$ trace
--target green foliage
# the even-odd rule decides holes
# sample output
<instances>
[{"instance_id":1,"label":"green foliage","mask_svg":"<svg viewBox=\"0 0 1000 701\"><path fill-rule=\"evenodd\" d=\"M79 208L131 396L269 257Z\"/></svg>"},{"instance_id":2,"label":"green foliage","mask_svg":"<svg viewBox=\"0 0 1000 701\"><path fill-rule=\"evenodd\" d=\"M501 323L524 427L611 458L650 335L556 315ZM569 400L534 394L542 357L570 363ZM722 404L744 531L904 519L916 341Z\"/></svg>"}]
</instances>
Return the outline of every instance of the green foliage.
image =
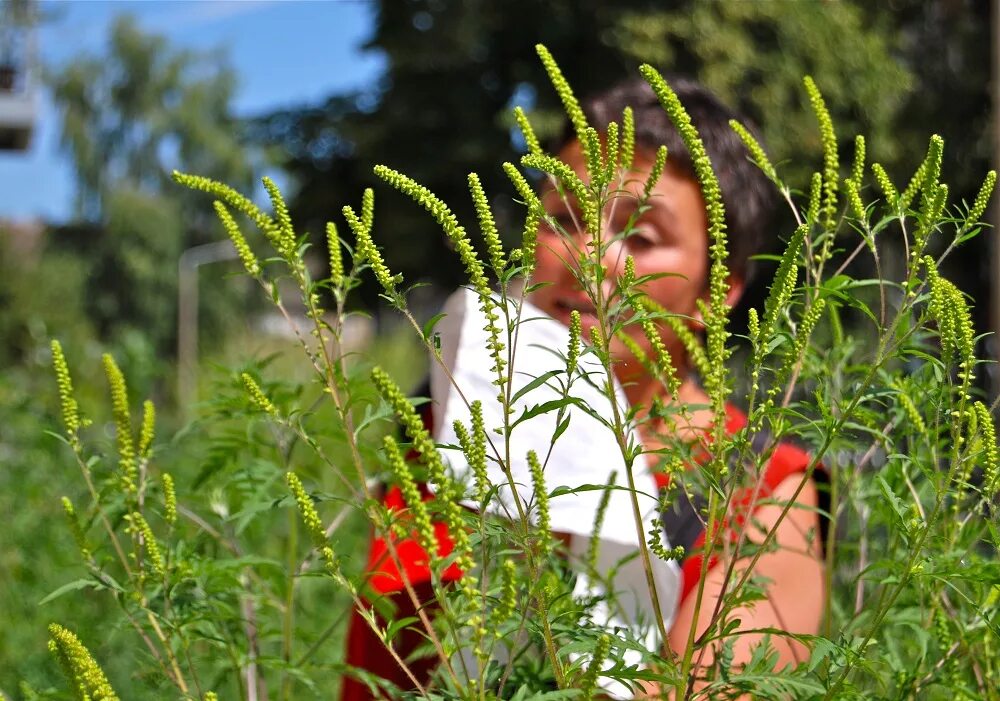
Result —
<instances>
[{"instance_id":1,"label":"green foliage","mask_svg":"<svg viewBox=\"0 0 1000 701\"><path fill-rule=\"evenodd\" d=\"M360 215L345 207L358 253L327 279L312 279L280 193L267 184L276 216L256 218L277 255L272 266L247 270L282 311L275 280L286 275L296 282L312 328L297 336L312 378L306 385L282 383L268 364L239 368L216 389L195 432L204 432L199 474L175 493L158 451L184 451L183 444L152 446L152 418L144 418L136 438L129 391L114 359L104 356L116 446L104 448L82 418L90 409L73 395L72 365L52 346L67 443L87 490L67 508L90 586L111 598L143 647L144 678L163 695L199 698L248 696L247 684L290 698L330 696L332 675L347 673L329 639L340 623L332 612L355 606L423 698L520 698L548 694L593 698L602 684L652 682L675 698L990 698L1000 669L996 553L997 448L993 417L972 386L977 360L968 301L940 271L945 256L932 257L936 238L947 255L977 224L947 214L948 188L939 182L944 142L935 137L905 196L918 207L864 200L860 145L843 189L832 123L816 83L806 82L824 140L823 169L802 198L777 167L770 173L798 220L763 309L751 314L746 398L750 428L729 436L722 428L725 406L736 386L726 293L725 235L717 182L684 109L655 69L642 68L691 150L708 213L712 252L709 301L700 308L707 333L705 348L684 321L645 300L632 263L608 298L602 262L609 247L628 234L603 226L630 171L606 166L584 124L575 125L591 149L586 180L554 157L532 152L524 161L551 174L588 214L588 245L575 273L583 290L597 302L590 344L581 348L578 315L559 369L515 390L512 337L521 320L521 261L497 255L493 225L473 182L473 195L498 279L495 292L468 234L442 199L400 172L377 165L376 174L427 210L456 248L486 318L503 425L485 426L482 405L471 404L457 434L476 481L471 490L447 470L437 446L391 373L342 352L346 299L369 270L431 357L439 358L430 332L416 322L398 279L380 259L373 234L374 196L366 191ZM646 641L645 631L666 639L667 623L658 604L644 631L606 630L597 614L618 605L611 573L597 570L594 551L578 562L553 539L547 525L551 500L563 495L546 482L542 447L526 456L533 488L514 483L510 435L517 423L548 412L564 418L583 359L594 363L585 378L611 401L608 416L585 406L615 437L627 486L585 485L577 489L626 490L639 533L644 534L636 477L654 454L670 474L672 488L707 495L703 575L716 554L725 578L704 634L692 627L679 650ZM763 530L731 513L784 439L807 443L812 461L797 485L796 496L821 464L828 473L831 526L825 536L825 613L822 634L798 636L808 657L780 670L774 638L789 636L783 629L746 630L739 617L765 601L771 585L755 576L754 565L777 545L777 525ZM634 444L630 433L670 414L661 406L622 408L615 399L613 342L634 325L688 329L683 342L704 374L713 417L710 438L692 445L684 434L667 429L654 452ZM426 548L434 602L407 619L368 603L358 544L364 524L389 540L389 557L399 564L392 536L414 532ZM74 694L105 694L106 679L61 627L52 633ZM899 277L853 278L847 264L867 252L879 263L875 235L900 237L911 252ZM416 632L437 664L430 680L421 680L393 643L405 631ZM227 232L230 210L249 211L242 194L180 173L177 181L213 194ZM514 507L506 519L486 508L501 485L486 483L484 465L505 467ZM370 479L385 474L401 486L408 509L393 513L378 504ZM643 539L634 555L652 586L655 558L676 558L657 538ZM527 259L541 212L536 198L522 186L526 238L519 247ZM548 382L560 398L516 415L515 400ZM572 109L572 92L546 50L540 52L559 97ZM677 392L661 348L653 344L663 396ZM408 464L390 431L395 416L418 456ZM447 523L456 552L442 554L431 520ZM583 576L609 586L581 596L574 587ZM329 318L320 306L319 290L330 290L337 307ZM773 499L779 523L801 504ZM439 498L425 504L415 480L427 479ZM455 563L462 571L457 586L445 586L445 570ZM851 243L842 261L831 242L838 236ZM459 507L460 499L475 497L482 507L475 513ZM737 644L755 635L749 654L737 660ZM767 429L764 449L751 449L751 436ZM840 320L850 312L862 318L854 332ZM707 596L704 575L695 596ZM595 517L607 518L605 498ZM514 183L526 182L508 165Z\"/></svg>"}]
</instances>

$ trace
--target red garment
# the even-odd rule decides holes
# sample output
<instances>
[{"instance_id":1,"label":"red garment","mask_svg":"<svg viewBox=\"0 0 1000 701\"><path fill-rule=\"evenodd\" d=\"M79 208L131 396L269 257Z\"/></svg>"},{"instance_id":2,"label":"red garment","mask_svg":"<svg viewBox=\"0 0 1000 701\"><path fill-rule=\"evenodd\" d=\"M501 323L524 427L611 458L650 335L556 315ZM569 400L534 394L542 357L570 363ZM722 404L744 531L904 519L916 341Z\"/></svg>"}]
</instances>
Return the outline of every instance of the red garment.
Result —
<instances>
[{"instance_id":1,"label":"red garment","mask_svg":"<svg viewBox=\"0 0 1000 701\"><path fill-rule=\"evenodd\" d=\"M403 688L412 688L412 683L357 611L353 612L348 632L346 664L366 670ZM397 618L416 615L412 600L403 587L403 580L383 538L374 538L366 570L370 575L369 584L378 594L389 597L395 606ZM768 463L757 501L768 499L775 488L789 476L805 472L810 462L809 454L794 446L782 442L774 450ZM414 537L392 540L404 570L420 602L430 602L433 597L427 553ZM702 528L682 564L683 579L681 601L696 588L701 575L702 557L700 551L705 545L706 534ZM394 647L401 658L405 659L425 639L418 626L410 626L394 638ZM345 677L342 687L341 701L365 701L374 698L366 685L352 678ZM726 432L733 435L746 425L746 415L734 407L726 405ZM443 522L434 525L439 545L439 555L443 557L451 553L453 545ZM385 494L384 503L392 512L405 509L405 502L399 488L393 487ZM418 678L427 676L438 662L434 657L408 664ZM448 582L457 580L462 572L452 563L442 574L442 580ZM738 502L741 506L750 507L753 488L747 490ZM655 473L654 478L658 487L663 488L668 484L667 474ZM424 411L424 423L432 430L430 411ZM433 495L421 485L423 500L428 501ZM747 517L736 515L736 525L742 525ZM729 538L736 539L737 530L729 527ZM708 570L718 565L718 558L713 556Z\"/></svg>"}]
</instances>

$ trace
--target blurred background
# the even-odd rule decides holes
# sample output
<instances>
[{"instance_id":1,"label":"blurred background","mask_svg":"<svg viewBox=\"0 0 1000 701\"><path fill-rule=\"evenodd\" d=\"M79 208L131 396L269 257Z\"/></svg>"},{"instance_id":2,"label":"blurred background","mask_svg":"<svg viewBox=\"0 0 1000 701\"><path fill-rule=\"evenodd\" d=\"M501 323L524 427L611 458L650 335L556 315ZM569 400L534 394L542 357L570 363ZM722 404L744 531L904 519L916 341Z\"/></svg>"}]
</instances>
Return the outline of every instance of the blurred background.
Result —
<instances>
[{"instance_id":1,"label":"blurred background","mask_svg":"<svg viewBox=\"0 0 1000 701\"><path fill-rule=\"evenodd\" d=\"M930 133L940 133L947 144L943 174L955 203L971 202L987 169L994 166L995 4L982 0L800 0L640 2L636 0L430 0L75 2L0 0L0 512L7 520L0 543L0 690L17 699L21 679L42 690L52 683L53 667L46 657L44 624L70 612L75 621L101 621L107 603L98 597L38 603L69 575L78 557L59 517L58 490L79 480L62 445L44 432L55 427L55 389L47 351L50 337L63 340L84 405L100 418L105 388L99 374L101 352L113 351L129 380L133 402L151 396L160 408L163 440L188 422L225 368L284 353L292 344L257 289L247 283L206 197L192 195L170 182L172 168L212 176L260 198L259 177L268 174L283 187L298 229L315 237L315 270L323 274L323 227L347 204L357 204L363 188L376 185L371 166L383 162L415 178L449 202L462 221L474 221L464 176L477 170L492 200L501 229L512 242L522 222L499 164L523 152L509 110L516 104L527 109L542 137L560 128L560 112L535 54L534 44L546 43L579 95L602 88L649 61L663 71L696 76L760 126L772 158L791 186L803 189L820 163L819 136L801 86L802 75L812 74L831 108L846 161L858 132L868 137L869 159L882 162L897 183L905 182L923 157ZM462 281L458 264L431 220L409 202L377 185L375 235L392 270L402 272L407 283L429 282L413 294L417 312L428 317L440 299ZM405 383L422 377L421 356L370 287L361 288L354 304L373 313L352 327L353 341L384 359ZM975 300L979 331L1000 329L992 234L973 239L954 255L945 272ZM128 667L110 653L129 637L121 630L107 639L102 655ZM792 228L778 219L774 247Z\"/></svg>"}]
</instances>

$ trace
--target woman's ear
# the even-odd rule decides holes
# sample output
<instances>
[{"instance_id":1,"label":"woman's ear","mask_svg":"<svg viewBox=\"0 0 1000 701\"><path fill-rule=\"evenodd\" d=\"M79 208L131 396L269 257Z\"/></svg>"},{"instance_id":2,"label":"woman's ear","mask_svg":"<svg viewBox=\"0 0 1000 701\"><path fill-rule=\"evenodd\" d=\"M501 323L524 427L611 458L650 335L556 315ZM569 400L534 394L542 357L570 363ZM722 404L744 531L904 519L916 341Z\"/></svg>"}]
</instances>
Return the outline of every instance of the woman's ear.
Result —
<instances>
[{"instance_id":1,"label":"woman's ear","mask_svg":"<svg viewBox=\"0 0 1000 701\"><path fill-rule=\"evenodd\" d=\"M746 286L743 277L739 275L731 274L727 277L728 289L726 296L726 303L729 307L733 307L738 303L744 292ZM696 309L693 313L693 319L696 324L701 326L704 320L700 309ZM707 305L709 299L709 291L707 287L701 298Z\"/></svg>"}]
</instances>

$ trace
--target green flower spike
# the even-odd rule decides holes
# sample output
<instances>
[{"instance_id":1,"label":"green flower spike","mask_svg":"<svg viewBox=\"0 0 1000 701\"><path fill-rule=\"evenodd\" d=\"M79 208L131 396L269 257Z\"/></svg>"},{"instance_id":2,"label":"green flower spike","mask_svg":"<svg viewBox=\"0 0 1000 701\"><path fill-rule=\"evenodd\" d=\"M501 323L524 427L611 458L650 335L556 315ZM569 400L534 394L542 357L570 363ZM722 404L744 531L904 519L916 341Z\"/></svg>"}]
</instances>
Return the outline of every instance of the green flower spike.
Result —
<instances>
[{"instance_id":1,"label":"green flower spike","mask_svg":"<svg viewBox=\"0 0 1000 701\"><path fill-rule=\"evenodd\" d=\"M542 150L540 144L528 119L526 114L520 106L514 107L514 116L523 137L529 153L536 154L541 154Z\"/></svg>"},{"instance_id":2,"label":"green flower spike","mask_svg":"<svg viewBox=\"0 0 1000 701\"><path fill-rule=\"evenodd\" d=\"M374 224L374 192L372 188L366 188L363 192L361 214L361 223L367 231L372 232Z\"/></svg>"},{"instance_id":3,"label":"green flower spike","mask_svg":"<svg viewBox=\"0 0 1000 701\"><path fill-rule=\"evenodd\" d=\"M994 421L989 409L980 401L975 401L974 406L978 428L982 438L983 448L982 458L983 466L983 480L984 492L991 501L995 496L998 486L998 478L1000 478L1000 457L998 453L997 442Z\"/></svg>"},{"instance_id":4,"label":"green flower spike","mask_svg":"<svg viewBox=\"0 0 1000 701\"><path fill-rule=\"evenodd\" d=\"M259 263L236 222L224 204L217 199L213 204L216 212L240 259L249 275L256 278L261 272Z\"/></svg>"},{"instance_id":5,"label":"green flower spike","mask_svg":"<svg viewBox=\"0 0 1000 701\"><path fill-rule=\"evenodd\" d=\"M504 346L501 340L501 330L498 324L499 317L489 284L484 269L466 232L447 205L429 190L408 177L383 165L377 165L374 170L375 174L396 189L407 195L431 214L441 227L453 245L465 267L472 286L479 296L481 308L488 321L486 329L490 337L488 344L497 377L497 385L505 380L503 371L507 363L503 354Z\"/></svg>"},{"instance_id":6,"label":"green flower spike","mask_svg":"<svg viewBox=\"0 0 1000 701\"><path fill-rule=\"evenodd\" d=\"M161 477L164 499L164 520L172 526L176 523L177 517L177 502L174 482L172 476L168 473L163 473Z\"/></svg>"},{"instance_id":7,"label":"green flower spike","mask_svg":"<svg viewBox=\"0 0 1000 701\"><path fill-rule=\"evenodd\" d=\"M470 543L453 481L448 477L435 444L412 405L388 374L382 368L375 366L371 372L371 378L378 392L393 409L418 454L420 461L427 469L429 480L436 488L439 503L443 511L443 519L455 544L456 564L466 573L470 573L474 567ZM463 590L471 586L471 578L463 577ZM467 594L472 595L471 589Z\"/></svg>"},{"instance_id":8,"label":"green flower spike","mask_svg":"<svg viewBox=\"0 0 1000 701\"><path fill-rule=\"evenodd\" d=\"M799 324L795 338L793 347L792 356L795 360L801 357L815 327L821 317L826 305L825 299L821 298L815 300L803 317Z\"/></svg>"},{"instance_id":9,"label":"green flower spike","mask_svg":"<svg viewBox=\"0 0 1000 701\"><path fill-rule=\"evenodd\" d=\"M240 376L242 382L252 403L261 411L272 416L277 416L277 409L267 397L257 382L248 373L244 372Z\"/></svg>"},{"instance_id":10,"label":"green flower spike","mask_svg":"<svg viewBox=\"0 0 1000 701\"><path fill-rule=\"evenodd\" d=\"M49 650L57 659L76 691L79 699L90 701L118 701L118 697L103 671L87 649L73 632L57 624L50 624L49 628L50 640L48 644Z\"/></svg>"},{"instance_id":11,"label":"green flower spike","mask_svg":"<svg viewBox=\"0 0 1000 701\"><path fill-rule=\"evenodd\" d=\"M532 482L535 504L538 516L537 530L539 535L542 554L546 555L550 553L552 548L551 529L548 496L546 488L543 469L534 450L528 450L527 459Z\"/></svg>"},{"instance_id":12,"label":"green flower spike","mask_svg":"<svg viewBox=\"0 0 1000 701\"><path fill-rule=\"evenodd\" d=\"M777 326L778 319L783 310L787 307L795 288L798 277L798 260L809 226L804 224L796 229L782 256L772 282L769 293L764 306L764 320L759 332L759 356L754 360L758 364L762 360L765 346L770 343L770 338Z\"/></svg>"},{"instance_id":13,"label":"green flower spike","mask_svg":"<svg viewBox=\"0 0 1000 701\"><path fill-rule=\"evenodd\" d=\"M396 296L396 285L402 281L402 275L393 276L386 266L379 250L372 239L370 229L364 226L363 217L359 218L350 206L343 206L343 214L356 238L355 263L367 263L371 268L376 278L388 295Z\"/></svg>"},{"instance_id":14,"label":"green flower spike","mask_svg":"<svg viewBox=\"0 0 1000 701\"><path fill-rule=\"evenodd\" d=\"M648 201L653 188L659 180L662 175L666 162L668 154L667 147L661 145L658 149L655 158L653 166L645 183L643 191L642 202Z\"/></svg>"},{"instance_id":15,"label":"green flower spike","mask_svg":"<svg viewBox=\"0 0 1000 701\"><path fill-rule=\"evenodd\" d=\"M821 142L823 149L823 203L824 227L830 231L834 228L837 206L837 191L839 179L839 164L837 142L832 120L823 98L814 81L810 76L806 76L803 81L811 105L819 125Z\"/></svg>"},{"instance_id":16,"label":"green flower spike","mask_svg":"<svg viewBox=\"0 0 1000 701\"><path fill-rule=\"evenodd\" d=\"M680 382L670 355L663 341L658 328L653 322L647 319L642 319L641 325L648 342L655 353L657 373L674 399L676 399L680 386Z\"/></svg>"},{"instance_id":17,"label":"green flower spike","mask_svg":"<svg viewBox=\"0 0 1000 701\"><path fill-rule=\"evenodd\" d=\"M779 183L777 173L759 142L749 131L746 127L734 119L729 122L730 126L744 144L752 160L768 179L775 183Z\"/></svg>"},{"instance_id":18,"label":"green flower spike","mask_svg":"<svg viewBox=\"0 0 1000 701\"><path fill-rule=\"evenodd\" d=\"M909 390L900 383L894 383L893 386L898 392L897 397L902 408L905 413L907 418L915 429L918 435L926 435L926 424L918 409L909 394Z\"/></svg>"},{"instance_id":19,"label":"green flower spike","mask_svg":"<svg viewBox=\"0 0 1000 701\"><path fill-rule=\"evenodd\" d=\"M860 196L858 184L854 179L845 179L843 183L849 204L854 215L859 221L867 221L867 217L864 205Z\"/></svg>"},{"instance_id":20,"label":"green flower spike","mask_svg":"<svg viewBox=\"0 0 1000 701\"><path fill-rule=\"evenodd\" d=\"M604 172L602 180L606 183L610 182L614 177L619 166L618 162L619 148L619 128L617 123L612 121L608 125L606 131L606 155Z\"/></svg>"},{"instance_id":21,"label":"green flower spike","mask_svg":"<svg viewBox=\"0 0 1000 701\"><path fill-rule=\"evenodd\" d=\"M165 563L158 543L150 526L142 514L137 511L134 511L124 517L129 524L127 531L137 537L137 541L141 541L145 556L154 574L161 579L166 575Z\"/></svg>"},{"instance_id":22,"label":"green flower spike","mask_svg":"<svg viewBox=\"0 0 1000 701\"><path fill-rule=\"evenodd\" d=\"M489 203L480 181L479 176L475 173L470 173L468 177L469 188L478 217L483 236L487 246L490 263L497 275L501 275L505 269L507 264L505 260L503 248Z\"/></svg>"},{"instance_id":23,"label":"green flower spike","mask_svg":"<svg viewBox=\"0 0 1000 701\"><path fill-rule=\"evenodd\" d=\"M546 47L541 44L536 44L536 50L555 90L563 104L565 110L582 144L583 134L588 125L586 118L573 92L554 59Z\"/></svg>"},{"instance_id":24,"label":"green flower spike","mask_svg":"<svg viewBox=\"0 0 1000 701\"><path fill-rule=\"evenodd\" d=\"M812 175L810 182L810 186L809 197L806 214L806 221L811 224L817 224L819 220L822 192L822 175L817 172Z\"/></svg>"},{"instance_id":25,"label":"green flower spike","mask_svg":"<svg viewBox=\"0 0 1000 701\"><path fill-rule=\"evenodd\" d=\"M250 218L276 248L280 239L279 230L274 221L250 200L229 186L206 177L186 174L174 171L172 175L175 182L191 189L208 193Z\"/></svg>"},{"instance_id":26,"label":"green flower spike","mask_svg":"<svg viewBox=\"0 0 1000 701\"><path fill-rule=\"evenodd\" d=\"M408 464L401 453L395 440L392 436L385 436L382 441L389 469L402 493L413 522L413 530L416 534L419 542L432 561L438 558L438 543L428 510Z\"/></svg>"},{"instance_id":27,"label":"green flower spike","mask_svg":"<svg viewBox=\"0 0 1000 701\"><path fill-rule=\"evenodd\" d=\"M702 193L708 221L708 236L710 243L710 256L712 263L709 274L709 313L705 315L706 349L710 372L703 378L716 416L724 416L726 390L725 361L728 355L725 345L727 337L726 322L729 310L726 300L729 287L726 260L728 256L724 206L720 187L707 152L689 116L677 96L660 74L648 64L640 66L640 71L651 87L676 128L688 150ZM720 453L715 460L722 460Z\"/></svg>"},{"instance_id":28,"label":"green flower spike","mask_svg":"<svg viewBox=\"0 0 1000 701\"><path fill-rule=\"evenodd\" d=\"M570 339L567 351L567 357L566 361L567 373L571 379L577 368L581 346L581 333L582 323L579 311L574 309L570 313L569 335Z\"/></svg>"},{"instance_id":29,"label":"green flower spike","mask_svg":"<svg viewBox=\"0 0 1000 701\"><path fill-rule=\"evenodd\" d=\"M520 198L528 209L522 234L521 262L529 276L534 267L538 225L544 213L540 200L532 187L512 163L505 162L502 167L517 191Z\"/></svg>"},{"instance_id":30,"label":"green flower spike","mask_svg":"<svg viewBox=\"0 0 1000 701\"><path fill-rule=\"evenodd\" d=\"M83 559L88 562L91 558L91 552L88 546L84 532L77 515L74 506L68 497L64 496L61 499L63 507L71 532Z\"/></svg>"},{"instance_id":31,"label":"green flower spike","mask_svg":"<svg viewBox=\"0 0 1000 701\"><path fill-rule=\"evenodd\" d=\"M892 204L898 202L899 194L884 168L880 163L873 163L871 167L876 182L883 193L887 201Z\"/></svg>"},{"instance_id":32,"label":"green flower spike","mask_svg":"<svg viewBox=\"0 0 1000 701\"><path fill-rule=\"evenodd\" d=\"M143 412L138 449L138 454L141 458L145 459L149 457L152 444L155 434L155 427L156 415L155 406L151 400L145 400L143 404Z\"/></svg>"},{"instance_id":33,"label":"green flower spike","mask_svg":"<svg viewBox=\"0 0 1000 701\"><path fill-rule=\"evenodd\" d=\"M617 475L616 471L612 471L602 493L595 516L593 527L591 533L597 535L601 533L612 491L612 487L615 483ZM598 537L593 537L589 539L585 562L588 572L593 573L598 573L598 563L599 551L601 539Z\"/></svg>"},{"instance_id":34,"label":"green flower spike","mask_svg":"<svg viewBox=\"0 0 1000 701\"><path fill-rule=\"evenodd\" d=\"M627 106L623 109L622 125L621 148L620 163L623 170L631 170L634 159L635 135L634 115L632 108Z\"/></svg>"},{"instance_id":35,"label":"green flower spike","mask_svg":"<svg viewBox=\"0 0 1000 701\"><path fill-rule=\"evenodd\" d=\"M301 517L313 541L315 547L320 548L327 544L327 537L321 521L312 499L306 492L298 476L291 472L286 472L286 481L295 501Z\"/></svg>"},{"instance_id":36,"label":"green flower spike","mask_svg":"<svg viewBox=\"0 0 1000 701\"><path fill-rule=\"evenodd\" d=\"M72 380L60 342L56 340L51 340L51 350L53 363L60 400L62 418L71 446L75 449L79 448L80 443L78 433L81 427L78 404L74 396Z\"/></svg>"},{"instance_id":37,"label":"green flower spike","mask_svg":"<svg viewBox=\"0 0 1000 701\"><path fill-rule=\"evenodd\" d=\"M758 314L756 308L752 307L748 310L748 336L752 343L756 346L760 338L760 327Z\"/></svg>"},{"instance_id":38,"label":"green flower spike","mask_svg":"<svg viewBox=\"0 0 1000 701\"><path fill-rule=\"evenodd\" d=\"M522 158L522 164L553 176L559 183L575 197L583 215L585 229L592 235L600 229L598 205L594 202L587 186L568 165L553 157L545 155L534 156L529 154Z\"/></svg>"},{"instance_id":39,"label":"green flower spike","mask_svg":"<svg viewBox=\"0 0 1000 701\"><path fill-rule=\"evenodd\" d=\"M855 183L859 189L861 186L865 167L866 151L866 142L862 135L855 136L855 144L854 157L850 179Z\"/></svg>"},{"instance_id":40,"label":"green flower spike","mask_svg":"<svg viewBox=\"0 0 1000 701\"><path fill-rule=\"evenodd\" d=\"M985 179L970 209L963 228L967 228L977 224L985 211L997 180L997 172L991 169L987 174Z\"/></svg>"},{"instance_id":41,"label":"green flower spike","mask_svg":"<svg viewBox=\"0 0 1000 701\"><path fill-rule=\"evenodd\" d=\"M607 633L603 633L597 640L592 658L586 670L579 683L579 687L581 694L581 698L588 701L594 697L598 677L605 660L610 650L611 644L611 638Z\"/></svg>"},{"instance_id":42,"label":"green flower spike","mask_svg":"<svg viewBox=\"0 0 1000 701\"><path fill-rule=\"evenodd\" d=\"M513 560L509 558L504 560L501 566L501 590L498 602L491 612L490 617L495 639L499 639L501 635L501 627L514 613L517 607L517 589L516 566Z\"/></svg>"},{"instance_id":43,"label":"green flower spike","mask_svg":"<svg viewBox=\"0 0 1000 701\"><path fill-rule=\"evenodd\" d=\"M602 160L600 136L595 128L587 127L584 132L581 144L585 158L587 167L587 171L590 176L590 180L592 185L600 188L607 184L605 177L607 173Z\"/></svg>"},{"instance_id":44,"label":"green flower spike","mask_svg":"<svg viewBox=\"0 0 1000 701\"><path fill-rule=\"evenodd\" d=\"M203 701L218 701L218 697L216 693L209 691L204 696Z\"/></svg>"},{"instance_id":45,"label":"green flower spike","mask_svg":"<svg viewBox=\"0 0 1000 701\"><path fill-rule=\"evenodd\" d=\"M269 178L265 176L261 181L271 200L278 231L276 249L278 253L287 259L291 259L295 255L296 237L287 206L276 184Z\"/></svg>"},{"instance_id":46,"label":"green flower spike","mask_svg":"<svg viewBox=\"0 0 1000 701\"><path fill-rule=\"evenodd\" d=\"M487 501L491 486L487 470L486 437L481 400L475 400L470 407L472 431L471 436L462 423L456 419L453 425L464 452L474 473L477 498L482 505Z\"/></svg>"},{"instance_id":47,"label":"green flower spike","mask_svg":"<svg viewBox=\"0 0 1000 701\"><path fill-rule=\"evenodd\" d=\"M334 222L327 222L326 229L329 267L330 271L330 279L333 287L338 289L343 285L344 269L341 244L336 225Z\"/></svg>"},{"instance_id":48,"label":"green flower spike","mask_svg":"<svg viewBox=\"0 0 1000 701\"><path fill-rule=\"evenodd\" d=\"M136 494L137 465L132 433L132 428L128 402L126 381L119 368L110 354L103 354L102 359L110 390L119 456L120 479L122 487L127 493L132 495Z\"/></svg>"}]
</instances>

